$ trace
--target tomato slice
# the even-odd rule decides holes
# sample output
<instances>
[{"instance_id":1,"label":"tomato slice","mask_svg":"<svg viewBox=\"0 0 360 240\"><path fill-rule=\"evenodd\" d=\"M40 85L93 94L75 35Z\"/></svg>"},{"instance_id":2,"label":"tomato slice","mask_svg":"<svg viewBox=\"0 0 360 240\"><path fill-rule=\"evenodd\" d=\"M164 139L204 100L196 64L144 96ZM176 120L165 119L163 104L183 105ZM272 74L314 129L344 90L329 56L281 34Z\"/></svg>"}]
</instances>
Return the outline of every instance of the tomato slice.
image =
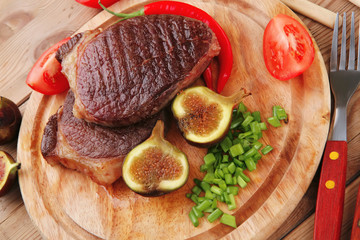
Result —
<instances>
[{"instance_id":1,"label":"tomato slice","mask_svg":"<svg viewBox=\"0 0 360 240\"><path fill-rule=\"evenodd\" d=\"M26 82L32 89L39 92L43 94L50 95L57 94L63 92L69 88L69 84L67 79L61 72L61 65L55 58L56 52L61 45L69 40L71 38L66 38L52 46L41 55L32 68L27 77Z\"/></svg>"},{"instance_id":2,"label":"tomato slice","mask_svg":"<svg viewBox=\"0 0 360 240\"><path fill-rule=\"evenodd\" d=\"M313 42L308 32L301 23L289 16L283 14L279 14L270 20L265 30L263 38L263 54L266 66L272 76L280 80L287 80L295 77L303 73L308 68L309 68L313 61L315 52Z\"/></svg>"},{"instance_id":3,"label":"tomato slice","mask_svg":"<svg viewBox=\"0 0 360 240\"><path fill-rule=\"evenodd\" d=\"M93 8L102 9L100 5L98 4L98 0L77 0L75 1L85 6ZM109 7L110 6L116 2L120 0L101 0L101 2L105 7Z\"/></svg>"}]
</instances>

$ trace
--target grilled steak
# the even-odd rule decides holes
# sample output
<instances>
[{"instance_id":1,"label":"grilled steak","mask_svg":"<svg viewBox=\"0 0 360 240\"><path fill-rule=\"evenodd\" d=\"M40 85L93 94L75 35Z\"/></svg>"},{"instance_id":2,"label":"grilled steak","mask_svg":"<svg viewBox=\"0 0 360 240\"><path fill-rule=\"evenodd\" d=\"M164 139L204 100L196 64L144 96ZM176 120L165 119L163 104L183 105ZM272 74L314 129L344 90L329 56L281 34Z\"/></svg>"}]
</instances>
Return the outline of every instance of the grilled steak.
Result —
<instances>
[{"instance_id":1,"label":"grilled steak","mask_svg":"<svg viewBox=\"0 0 360 240\"><path fill-rule=\"evenodd\" d=\"M75 103L73 111L75 117L106 126L126 126L147 118L158 112L182 89L188 86L201 75L213 57L219 54L220 48L215 35L207 25L197 20L181 16L169 15L151 15L132 18L118 23L101 32L99 30L87 31L60 47L57 57L62 63L63 71L69 80L70 86L75 96Z\"/></svg>"},{"instance_id":2,"label":"grilled steak","mask_svg":"<svg viewBox=\"0 0 360 240\"><path fill-rule=\"evenodd\" d=\"M67 168L74 169L87 175L94 181L104 185L112 183L120 177L123 159L130 150L142 142L150 136L152 129L159 118L163 119L160 113L149 119L130 126L119 128L110 128L86 122L73 116L72 111L74 100L73 92L69 91L64 104L55 115L51 116L44 130L41 147L42 156L52 165L61 164Z\"/></svg>"}]
</instances>

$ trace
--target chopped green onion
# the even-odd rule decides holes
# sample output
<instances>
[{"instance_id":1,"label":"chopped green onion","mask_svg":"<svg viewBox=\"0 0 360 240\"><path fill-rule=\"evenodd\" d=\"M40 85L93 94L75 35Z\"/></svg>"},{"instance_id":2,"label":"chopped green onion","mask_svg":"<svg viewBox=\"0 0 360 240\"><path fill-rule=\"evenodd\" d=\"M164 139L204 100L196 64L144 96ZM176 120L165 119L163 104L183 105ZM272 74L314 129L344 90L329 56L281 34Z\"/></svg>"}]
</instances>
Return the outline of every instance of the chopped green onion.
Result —
<instances>
[{"instance_id":1,"label":"chopped green onion","mask_svg":"<svg viewBox=\"0 0 360 240\"><path fill-rule=\"evenodd\" d=\"M280 121L275 117L273 116L274 117L270 117L267 119L270 125L272 125L274 127L280 127L281 125Z\"/></svg>"},{"instance_id":2,"label":"chopped green onion","mask_svg":"<svg viewBox=\"0 0 360 240\"><path fill-rule=\"evenodd\" d=\"M260 124L258 122L254 121L255 122L251 122L250 125L251 131L255 134L256 132L256 134L261 132Z\"/></svg>"},{"instance_id":3,"label":"chopped green onion","mask_svg":"<svg viewBox=\"0 0 360 240\"><path fill-rule=\"evenodd\" d=\"M221 195L222 194L222 190L218 187L214 185L210 187L212 188L210 190L214 193L218 195Z\"/></svg>"},{"instance_id":4,"label":"chopped green onion","mask_svg":"<svg viewBox=\"0 0 360 240\"><path fill-rule=\"evenodd\" d=\"M234 162L232 162L227 166L229 167L227 167L230 173L233 174L235 172L236 166Z\"/></svg>"},{"instance_id":5,"label":"chopped green onion","mask_svg":"<svg viewBox=\"0 0 360 240\"><path fill-rule=\"evenodd\" d=\"M229 194L233 194L235 196L238 194L239 190L239 188L235 186L228 186L226 190L227 193Z\"/></svg>"},{"instance_id":6,"label":"chopped green onion","mask_svg":"<svg viewBox=\"0 0 360 240\"><path fill-rule=\"evenodd\" d=\"M203 211L204 212L208 213L212 213L215 209L216 208L211 208L213 207L209 208Z\"/></svg>"},{"instance_id":7,"label":"chopped green onion","mask_svg":"<svg viewBox=\"0 0 360 240\"><path fill-rule=\"evenodd\" d=\"M230 173L227 166L223 168L222 169L223 173L226 174Z\"/></svg>"},{"instance_id":8,"label":"chopped green onion","mask_svg":"<svg viewBox=\"0 0 360 240\"><path fill-rule=\"evenodd\" d=\"M211 200L207 200L207 199L203 201L196 206L197 210L202 211L206 210L208 208L212 205L212 201Z\"/></svg>"},{"instance_id":9,"label":"chopped green onion","mask_svg":"<svg viewBox=\"0 0 360 240\"><path fill-rule=\"evenodd\" d=\"M255 121L259 123L261 122L261 116L259 111L256 111L252 112L252 115Z\"/></svg>"},{"instance_id":10,"label":"chopped green onion","mask_svg":"<svg viewBox=\"0 0 360 240\"><path fill-rule=\"evenodd\" d=\"M211 187L209 183L202 181L201 180L200 186L203 190L203 191L207 192L205 191L210 190L210 186Z\"/></svg>"},{"instance_id":11,"label":"chopped green onion","mask_svg":"<svg viewBox=\"0 0 360 240\"><path fill-rule=\"evenodd\" d=\"M249 181L250 183L250 178L247 176L242 172L238 175L244 180L244 181L248 183Z\"/></svg>"},{"instance_id":12,"label":"chopped green onion","mask_svg":"<svg viewBox=\"0 0 360 240\"><path fill-rule=\"evenodd\" d=\"M209 222L213 222L222 215L220 222L236 228L236 222L234 216L224 213L217 206L218 201L226 203L230 211L236 209L236 205L235 196L239 194L239 189L246 187L250 180L250 178L244 174L243 170L247 169L250 171L256 170L256 165L262 156L270 152L273 148L269 145L264 147L262 143L258 140L262 138L263 131L267 129L267 123L261 121L260 111L249 112L243 103L240 103L237 109L233 110L232 115L233 119L226 137L219 143L209 148L207 153L204 157L204 164L200 166L200 171L206 173L202 180L198 179L194 179L195 185L192 189L192 193L185 194L197 205L190 211L189 216L194 226L198 226L199 222L198 218L203 217L204 213L209 213L208 218ZM270 125L277 127L282 125L279 120L287 120L287 115L284 109L279 106L274 106L273 111L273 116L267 119ZM204 195L199 196L204 190Z\"/></svg>"},{"instance_id":13,"label":"chopped green onion","mask_svg":"<svg viewBox=\"0 0 360 240\"><path fill-rule=\"evenodd\" d=\"M223 192L222 197L223 195L226 204L230 204L230 200L229 195L225 192Z\"/></svg>"},{"instance_id":14,"label":"chopped green onion","mask_svg":"<svg viewBox=\"0 0 360 240\"><path fill-rule=\"evenodd\" d=\"M215 175L216 175L221 178L224 179L225 176L223 171L220 169L216 169L215 171Z\"/></svg>"},{"instance_id":15,"label":"chopped green onion","mask_svg":"<svg viewBox=\"0 0 360 240\"><path fill-rule=\"evenodd\" d=\"M211 208L215 209L216 207L217 209L217 198L215 198L212 200L212 204Z\"/></svg>"},{"instance_id":16,"label":"chopped green onion","mask_svg":"<svg viewBox=\"0 0 360 240\"><path fill-rule=\"evenodd\" d=\"M216 160L215 155L212 153L208 153L208 154L204 156L204 161L206 165L210 165L214 163Z\"/></svg>"},{"instance_id":17,"label":"chopped green onion","mask_svg":"<svg viewBox=\"0 0 360 240\"><path fill-rule=\"evenodd\" d=\"M279 109L281 109L281 106L277 105L276 105L272 107L273 112L273 116L277 118L278 120L277 111Z\"/></svg>"},{"instance_id":18,"label":"chopped green onion","mask_svg":"<svg viewBox=\"0 0 360 240\"><path fill-rule=\"evenodd\" d=\"M241 117L237 117L239 118L236 118L231 122L230 129L234 129L238 127L242 123L244 119Z\"/></svg>"},{"instance_id":19,"label":"chopped green onion","mask_svg":"<svg viewBox=\"0 0 360 240\"><path fill-rule=\"evenodd\" d=\"M262 146L263 144L257 141L257 142L254 143L253 146L256 150L259 150Z\"/></svg>"},{"instance_id":20,"label":"chopped green onion","mask_svg":"<svg viewBox=\"0 0 360 240\"><path fill-rule=\"evenodd\" d=\"M246 159L245 158L245 163L249 171L252 171L256 169L256 165L253 159L251 157Z\"/></svg>"},{"instance_id":21,"label":"chopped green onion","mask_svg":"<svg viewBox=\"0 0 360 240\"><path fill-rule=\"evenodd\" d=\"M241 139L237 138L236 138L232 141L233 145L240 143L241 143Z\"/></svg>"},{"instance_id":22,"label":"chopped green onion","mask_svg":"<svg viewBox=\"0 0 360 240\"><path fill-rule=\"evenodd\" d=\"M220 221L220 223L222 223L229 226L236 228L237 227L236 224L235 216L230 215L226 213L224 213L221 218Z\"/></svg>"},{"instance_id":23,"label":"chopped green onion","mask_svg":"<svg viewBox=\"0 0 360 240\"><path fill-rule=\"evenodd\" d=\"M239 160L235 158L234 157L233 162L237 167L240 167L240 165L244 164Z\"/></svg>"},{"instance_id":24,"label":"chopped green onion","mask_svg":"<svg viewBox=\"0 0 360 240\"><path fill-rule=\"evenodd\" d=\"M282 108L276 110L276 115L279 120L287 120L288 117L284 109Z\"/></svg>"},{"instance_id":25,"label":"chopped green onion","mask_svg":"<svg viewBox=\"0 0 360 240\"><path fill-rule=\"evenodd\" d=\"M262 158L262 156L258 151L257 154L256 152L252 158L254 159L255 163L256 162Z\"/></svg>"},{"instance_id":26,"label":"chopped green onion","mask_svg":"<svg viewBox=\"0 0 360 240\"><path fill-rule=\"evenodd\" d=\"M199 203L198 198L196 194L191 194L191 195L190 199L196 204L198 204Z\"/></svg>"},{"instance_id":27,"label":"chopped green onion","mask_svg":"<svg viewBox=\"0 0 360 240\"><path fill-rule=\"evenodd\" d=\"M222 149L225 153L229 151L230 147L232 146L232 142L230 138L229 137L225 137L225 138L220 144L220 145Z\"/></svg>"},{"instance_id":28,"label":"chopped green onion","mask_svg":"<svg viewBox=\"0 0 360 240\"><path fill-rule=\"evenodd\" d=\"M210 223L214 222L214 221L220 217L223 213L219 208L216 208L207 218Z\"/></svg>"},{"instance_id":29,"label":"chopped green onion","mask_svg":"<svg viewBox=\"0 0 360 240\"><path fill-rule=\"evenodd\" d=\"M238 138L242 139L247 137L253 134L251 131L246 131L248 132L240 133L238 136Z\"/></svg>"},{"instance_id":30,"label":"chopped green onion","mask_svg":"<svg viewBox=\"0 0 360 240\"><path fill-rule=\"evenodd\" d=\"M254 119L251 115L248 115L241 124L241 126L245 127L249 125Z\"/></svg>"},{"instance_id":31,"label":"chopped green onion","mask_svg":"<svg viewBox=\"0 0 360 240\"><path fill-rule=\"evenodd\" d=\"M233 210L236 209L236 204L235 199L233 194L228 194L230 201L229 205L228 203L228 208L229 210Z\"/></svg>"},{"instance_id":32,"label":"chopped green onion","mask_svg":"<svg viewBox=\"0 0 360 240\"><path fill-rule=\"evenodd\" d=\"M237 182L241 188L245 188L247 185L247 184L244 179L240 176L237 177Z\"/></svg>"},{"instance_id":33,"label":"chopped green onion","mask_svg":"<svg viewBox=\"0 0 360 240\"><path fill-rule=\"evenodd\" d=\"M230 153L232 157L235 157L244 153L244 149L242 147L240 143L239 143L235 145L234 144L231 148L230 146Z\"/></svg>"},{"instance_id":34,"label":"chopped green onion","mask_svg":"<svg viewBox=\"0 0 360 240\"><path fill-rule=\"evenodd\" d=\"M216 179L213 179L212 183L214 184L218 184L222 181L224 180L222 179L214 178Z\"/></svg>"},{"instance_id":35,"label":"chopped green onion","mask_svg":"<svg viewBox=\"0 0 360 240\"><path fill-rule=\"evenodd\" d=\"M222 162L224 163L227 162L225 163L229 162L229 156L227 155L223 155L222 158Z\"/></svg>"},{"instance_id":36,"label":"chopped green onion","mask_svg":"<svg viewBox=\"0 0 360 240\"><path fill-rule=\"evenodd\" d=\"M225 183L229 185L233 184L232 183L232 175L230 173L226 173L228 174L225 174Z\"/></svg>"},{"instance_id":37,"label":"chopped green onion","mask_svg":"<svg viewBox=\"0 0 360 240\"><path fill-rule=\"evenodd\" d=\"M262 154L266 155L267 154L271 151L274 150L272 149L274 148L269 145L266 146L261 150Z\"/></svg>"},{"instance_id":38,"label":"chopped green onion","mask_svg":"<svg viewBox=\"0 0 360 240\"><path fill-rule=\"evenodd\" d=\"M214 194L209 190L208 189L205 193L205 198L207 199L211 199L211 200L215 198Z\"/></svg>"},{"instance_id":39,"label":"chopped green onion","mask_svg":"<svg viewBox=\"0 0 360 240\"><path fill-rule=\"evenodd\" d=\"M267 130L267 127L265 122L260 122L259 125L261 130Z\"/></svg>"},{"instance_id":40,"label":"chopped green onion","mask_svg":"<svg viewBox=\"0 0 360 240\"><path fill-rule=\"evenodd\" d=\"M191 208L193 209L192 210L197 218L200 218L204 216L203 212L198 210L195 206Z\"/></svg>"},{"instance_id":41,"label":"chopped green onion","mask_svg":"<svg viewBox=\"0 0 360 240\"><path fill-rule=\"evenodd\" d=\"M227 136L231 139L233 139L232 131L230 130L229 129Z\"/></svg>"},{"instance_id":42,"label":"chopped green onion","mask_svg":"<svg viewBox=\"0 0 360 240\"><path fill-rule=\"evenodd\" d=\"M206 164L202 164L200 167L200 171L203 172L207 171L208 168Z\"/></svg>"},{"instance_id":43,"label":"chopped green onion","mask_svg":"<svg viewBox=\"0 0 360 240\"><path fill-rule=\"evenodd\" d=\"M238 109L239 112L243 113L247 111L247 107L242 103L244 102L240 102L240 104L239 104L237 109Z\"/></svg>"},{"instance_id":44,"label":"chopped green onion","mask_svg":"<svg viewBox=\"0 0 360 240\"><path fill-rule=\"evenodd\" d=\"M244 155L245 159L246 159L250 157L251 157L256 154L257 150L255 147L252 147L251 149L247 151Z\"/></svg>"},{"instance_id":45,"label":"chopped green onion","mask_svg":"<svg viewBox=\"0 0 360 240\"><path fill-rule=\"evenodd\" d=\"M199 196L200 192L201 194L201 189L196 185L192 188L192 192L198 196Z\"/></svg>"},{"instance_id":46,"label":"chopped green onion","mask_svg":"<svg viewBox=\"0 0 360 240\"><path fill-rule=\"evenodd\" d=\"M193 180L195 184L199 187L200 187L201 182L202 181L196 178L193 179Z\"/></svg>"},{"instance_id":47,"label":"chopped green onion","mask_svg":"<svg viewBox=\"0 0 360 240\"><path fill-rule=\"evenodd\" d=\"M226 191L226 188L227 186L224 180L221 180L218 185L222 191Z\"/></svg>"},{"instance_id":48,"label":"chopped green onion","mask_svg":"<svg viewBox=\"0 0 360 240\"><path fill-rule=\"evenodd\" d=\"M189 214L189 217L194 226L197 227L199 224L198 218L196 216L194 211L192 210L194 209L192 209Z\"/></svg>"},{"instance_id":49,"label":"chopped green onion","mask_svg":"<svg viewBox=\"0 0 360 240\"><path fill-rule=\"evenodd\" d=\"M212 183L213 179L215 179L214 174L215 173L209 173L209 172L204 176L203 181L208 183Z\"/></svg>"}]
</instances>

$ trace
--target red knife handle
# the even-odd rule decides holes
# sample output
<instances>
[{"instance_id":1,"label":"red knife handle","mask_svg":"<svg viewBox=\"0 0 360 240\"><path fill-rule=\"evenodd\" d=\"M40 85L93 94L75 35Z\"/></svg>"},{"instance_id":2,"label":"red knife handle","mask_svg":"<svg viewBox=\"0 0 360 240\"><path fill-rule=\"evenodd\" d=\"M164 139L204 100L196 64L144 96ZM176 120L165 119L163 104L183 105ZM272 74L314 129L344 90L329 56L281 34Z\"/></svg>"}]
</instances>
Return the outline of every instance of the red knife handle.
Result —
<instances>
[{"instance_id":1,"label":"red knife handle","mask_svg":"<svg viewBox=\"0 0 360 240\"><path fill-rule=\"evenodd\" d=\"M356 240L360 239L360 184L359 186L357 198L355 211L353 223L352 229L351 240Z\"/></svg>"},{"instance_id":2,"label":"red knife handle","mask_svg":"<svg viewBox=\"0 0 360 240\"><path fill-rule=\"evenodd\" d=\"M320 179L318 191L315 216L314 237L315 240L336 240L340 238L344 201L346 176L347 156L347 141L327 141L323 159Z\"/></svg>"}]
</instances>

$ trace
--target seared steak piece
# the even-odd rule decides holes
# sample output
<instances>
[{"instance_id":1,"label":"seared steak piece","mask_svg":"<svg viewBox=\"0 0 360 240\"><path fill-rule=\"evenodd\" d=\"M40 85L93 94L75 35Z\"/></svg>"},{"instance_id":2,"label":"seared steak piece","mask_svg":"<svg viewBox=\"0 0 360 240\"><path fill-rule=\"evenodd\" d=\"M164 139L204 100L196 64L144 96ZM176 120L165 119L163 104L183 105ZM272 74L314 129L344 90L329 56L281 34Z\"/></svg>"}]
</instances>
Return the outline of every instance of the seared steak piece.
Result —
<instances>
[{"instance_id":1,"label":"seared steak piece","mask_svg":"<svg viewBox=\"0 0 360 240\"><path fill-rule=\"evenodd\" d=\"M85 32L80 38L63 45L59 50L58 58L62 63L63 71L69 80L70 86L75 96L75 103L73 111L75 117L106 126L126 126L147 118L158 112L182 89L188 86L201 75L213 57L219 54L220 47L215 35L208 26L200 21L182 16L168 15L151 15L131 18L113 25L100 33L100 30Z\"/></svg>"},{"instance_id":2,"label":"seared steak piece","mask_svg":"<svg viewBox=\"0 0 360 240\"><path fill-rule=\"evenodd\" d=\"M73 92L69 91L64 104L55 115L51 116L44 130L41 147L41 151L43 156L50 165L61 164L67 168L74 169L87 175L94 181L104 185L112 183L121 176L122 162L129 151L149 137L156 122L159 118L163 119L160 113L149 119L127 127L119 128L110 128L86 122L73 116L72 111L74 100Z\"/></svg>"}]
</instances>

